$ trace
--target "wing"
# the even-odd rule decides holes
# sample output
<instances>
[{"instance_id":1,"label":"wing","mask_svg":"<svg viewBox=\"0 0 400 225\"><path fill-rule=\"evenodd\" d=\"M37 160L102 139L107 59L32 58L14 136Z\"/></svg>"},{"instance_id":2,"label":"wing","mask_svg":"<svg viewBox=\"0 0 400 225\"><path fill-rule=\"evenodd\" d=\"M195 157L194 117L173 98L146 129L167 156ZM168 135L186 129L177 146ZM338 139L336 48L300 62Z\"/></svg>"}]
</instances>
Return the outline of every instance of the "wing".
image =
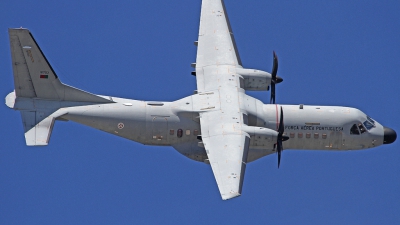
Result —
<instances>
[{"instance_id":1,"label":"wing","mask_svg":"<svg viewBox=\"0 0 400 225\"><path fill-rule=\"evenodd\" d=\"M225 200L235 197L240 196L243 182L246 165L250 139L247 133L241 131L241 126L238 124L229 124L225 122L229 119L225 118L220 119L221 113L217 111L202 113L200 118L202 133L202 140L218 186L222 199Z\"/></svg>"},{"instance_id":2,"label":"wing","mask_svg":"<svg viewBox=\"0 0 400 225\"><path fill-rule=\"evenodd\" d=\"M202 139L210 163L222 197L224 200L239 196L241 192L247 159L249 144L249 136L246 132L242 131L243 119L239 96L240 84L239 77L236 73L236 68L241 68L241 64L240 60L229 24L224 5L222 0L203 0L200 23L197 55L196 64L196 74L198 97L194 102L195 108L199 110Z\"/></svg>"}]
</instances>

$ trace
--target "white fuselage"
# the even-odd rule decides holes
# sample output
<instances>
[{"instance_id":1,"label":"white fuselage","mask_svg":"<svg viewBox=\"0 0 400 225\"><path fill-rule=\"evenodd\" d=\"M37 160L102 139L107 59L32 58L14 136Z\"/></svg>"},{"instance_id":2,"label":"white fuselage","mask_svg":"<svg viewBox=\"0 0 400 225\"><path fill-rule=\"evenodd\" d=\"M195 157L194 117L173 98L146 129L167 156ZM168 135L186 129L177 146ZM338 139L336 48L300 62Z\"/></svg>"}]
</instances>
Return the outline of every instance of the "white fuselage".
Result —
<instances>
[{"instance_id":1,"label":"white fuselage","mask_svg":"<svg viewBox=\"0 0 400 225\"><path fill-rule=\"evenodd\" d=\"M205 107L196 103L204 97L197 94L172 102L149 102L111 97L116 103L61 108L62 119L70 120L147 145L153 145L172 146L185 156L198 161L207 162L207 155L201 141L201 131L199 121L199 112L207 110L219 110L217 106ZM363 124L367 120L367 116L359 110L354 108L331 106L285 105L264 104L260 101L246 94L242 90L239 103L244 112L241 118L231 118L235 120L241 120L250 127L262 127L277 130L280 113L278 109L282 106L284 114L285 135L290 138L282 144L285 149L334 150L355 150L375 147L383 144L383 126L374 120L374 126L367 130ZM277 139L253 135L250 142L250 149L248 155L248 162L252 161L275 152L274 145ZM358 128L358 132L350 132L354 125ZM218 90L210 93L218 95Z\"/></svg>"}]
</instances>

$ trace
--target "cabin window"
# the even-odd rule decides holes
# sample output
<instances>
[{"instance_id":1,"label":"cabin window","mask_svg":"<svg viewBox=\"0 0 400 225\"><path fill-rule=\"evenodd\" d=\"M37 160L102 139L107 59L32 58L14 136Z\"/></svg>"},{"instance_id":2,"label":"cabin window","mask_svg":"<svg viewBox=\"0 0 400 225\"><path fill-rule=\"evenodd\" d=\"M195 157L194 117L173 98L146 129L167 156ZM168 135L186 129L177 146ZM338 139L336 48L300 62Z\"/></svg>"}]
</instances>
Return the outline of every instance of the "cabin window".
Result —
<instances>
[{"instance_id":1,"label":"cabin window","mask_svg":"<svg viewBox=\"0 0 400 225\"><path fill-rule=\"evenodd\" d=\"M178 129L177 132L177 137L180 138L183 136L183 130L182 129Z\"/></svg>"},{"instance_id":2,"label":"cabin window","mask_svg":"<svg viewBox=\"0 0 400 225\"><path fill-rule=\"evenodd\" d=\"M191 131L190 130L186 130L185 134L186 132L186 135L190 135Z\"/></svg>"},{"instance_id":3,"label":"cabin window","mask_svg":"<svg viewBox=\"0 0 400 225\"><path fill-rule=\"evenodd\" d=\"M327 138L327 134L322 134L322 139L326 139Z\"/></svg>"},{"instance_id":4,"label":"cabin window","mask_svg":"<svg viewBox=\"0 0 400 225\"><path fill-rule=\"evenodd\" d=\"M317 139L319 138L319 133L314 133L314 138Z\"/></svg>"},{"instance_id":5,"label":"cabin window","mask_svg":"<svg viewBox=\"0 0 400 225\"><path fill-rule=\"evenodd\" d=\"M169 135L174 135L174 129L170 129L169 133L171 134Z\"/></svg>"},{"instance_id":6,"label":"cabin window","mask_svg":"<svg viewBox=\"0 0 400 225\"><path fill-rule=\"evenodd\" d=\"M310 138L311 136L311 134L310 133L306 133L306 138Z\"/></svg>"},{"instance_id":7,"label":"cabin window","mask_svg":"<svg viewBox=\"0 0 400 225\"><path fill-rule=\"evenodd\" d=\"M295 136L295 134L294 133L290 133L290 138L294 138Z\"/></svg>"},{"instance_id":8,"label":"cabin window","mask_svg":"<svg viewBox=\"0 0 400 225\"><path fill-rule=\"evenodd\" d=\"M298 133L298 138L302 138L303 137L303 133Z\"/></svg>"},{"instance_id":9,"label":"cabin window","mask_svg":"<svg viewBox=\"0 0 400 225\"><path fill-rule=\"evenodd\" d=\"M353 135L359 135L360 133L356 124L353 124L353 125L350 130L350 134Z\"/></svg>"},{"instance_id":10,"label":"cabin window","mask_svg":"<svg viewBox=\"0 0 400 225\"><path fill-rule=\"evenodd\" d=\"M198 134L198 130L196 128L193 132L193 135L197 136Z\"/></svg>"}]
</instances>

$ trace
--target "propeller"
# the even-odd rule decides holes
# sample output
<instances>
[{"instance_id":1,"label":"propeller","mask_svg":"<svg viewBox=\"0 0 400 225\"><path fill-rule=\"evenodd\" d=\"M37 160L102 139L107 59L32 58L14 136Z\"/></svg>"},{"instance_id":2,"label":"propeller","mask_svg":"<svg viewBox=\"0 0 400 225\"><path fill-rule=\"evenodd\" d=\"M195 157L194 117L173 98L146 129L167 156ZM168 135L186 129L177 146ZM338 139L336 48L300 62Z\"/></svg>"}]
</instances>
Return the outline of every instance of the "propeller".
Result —
<instances>
[{"instance_id":1,"label":"propeller","mask_svg":"<svg viewBox=\"0 0 400 225\"><path fill-rule=\"evenodd\" d=\"M284 131L283 116L283 110L281 106L281 113L279 125L278 130L277 144L276 144L278 156L278 169L280 165L281 156L282 150L283 152L283 147L282 142L287 140L290 138L287 136L283 135Z\"/></svg>"},{"instance_id":2,"label":"propeller","mask_svg":"<svg viewBox=\"0 0 400 225\"><path fill-rule=\"evenodd\" d=\"M277 77L278 63L278 58L274 50L273 52L273 67L271 75L271 92L270 103L275 104L275 100L276 96L275 91L275 85L283 81L283 79L278 76Z\"/></svg>"}]
</instances>

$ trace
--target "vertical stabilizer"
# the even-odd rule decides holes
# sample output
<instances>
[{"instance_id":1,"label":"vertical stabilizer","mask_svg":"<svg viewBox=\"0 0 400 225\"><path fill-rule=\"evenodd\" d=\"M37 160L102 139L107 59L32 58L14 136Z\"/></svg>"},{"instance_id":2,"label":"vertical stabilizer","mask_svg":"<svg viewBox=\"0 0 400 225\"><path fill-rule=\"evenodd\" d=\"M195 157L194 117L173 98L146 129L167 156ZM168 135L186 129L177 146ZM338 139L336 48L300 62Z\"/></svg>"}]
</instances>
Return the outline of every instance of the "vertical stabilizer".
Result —
<instances>
[{"instance_id":1,"label":"vertical stabilizer","mask_svg":"<svg viewBox=\"0 0 400 225\"><path fill-rule=\"evenodd\" d=\"M60 99L60 97L56 90L56 86L60 86L60 82L57 78L57 76L46 59L28 29L9 29L9 33L12 56L12 60L14 75L14 80L16 95L20 97L27 97L31 98L34 97L48 99Z\"/></svg>"},{"instance_id":2,"label":"vertical stabilizer","mask_svg":"<svg viewBox=\"0 0 400 225\"><path fill-rule=\"evenodd\" d=\"M46 58L37 43L28 29L17 28L19 29L9 29L9 34L11 50L13 71L14 79L15 93L17 97L35 98L55 100L66 101L93 102L94 103L108 103L113 102L108 99L83 91L61 83L58 77Z\"/></svg>"},{"instance_id":3,"label":"vertical stabilizer","mask_svg":"<svg viewBox=\"0 0 400 225\"><path fill-rule=\"evenodd\" d=\"M54 123L55 119L60 116L60 108L79 105L113 103L113 101L109 98L98 96L61 83L58 77L46 58L28 29L9 29L9 33L15 90L6 96L6 104L7 106L16 110L20 110L24 128L26 143L29 146L42 146L48 144Z\"/></svg>"}]
</instances>

